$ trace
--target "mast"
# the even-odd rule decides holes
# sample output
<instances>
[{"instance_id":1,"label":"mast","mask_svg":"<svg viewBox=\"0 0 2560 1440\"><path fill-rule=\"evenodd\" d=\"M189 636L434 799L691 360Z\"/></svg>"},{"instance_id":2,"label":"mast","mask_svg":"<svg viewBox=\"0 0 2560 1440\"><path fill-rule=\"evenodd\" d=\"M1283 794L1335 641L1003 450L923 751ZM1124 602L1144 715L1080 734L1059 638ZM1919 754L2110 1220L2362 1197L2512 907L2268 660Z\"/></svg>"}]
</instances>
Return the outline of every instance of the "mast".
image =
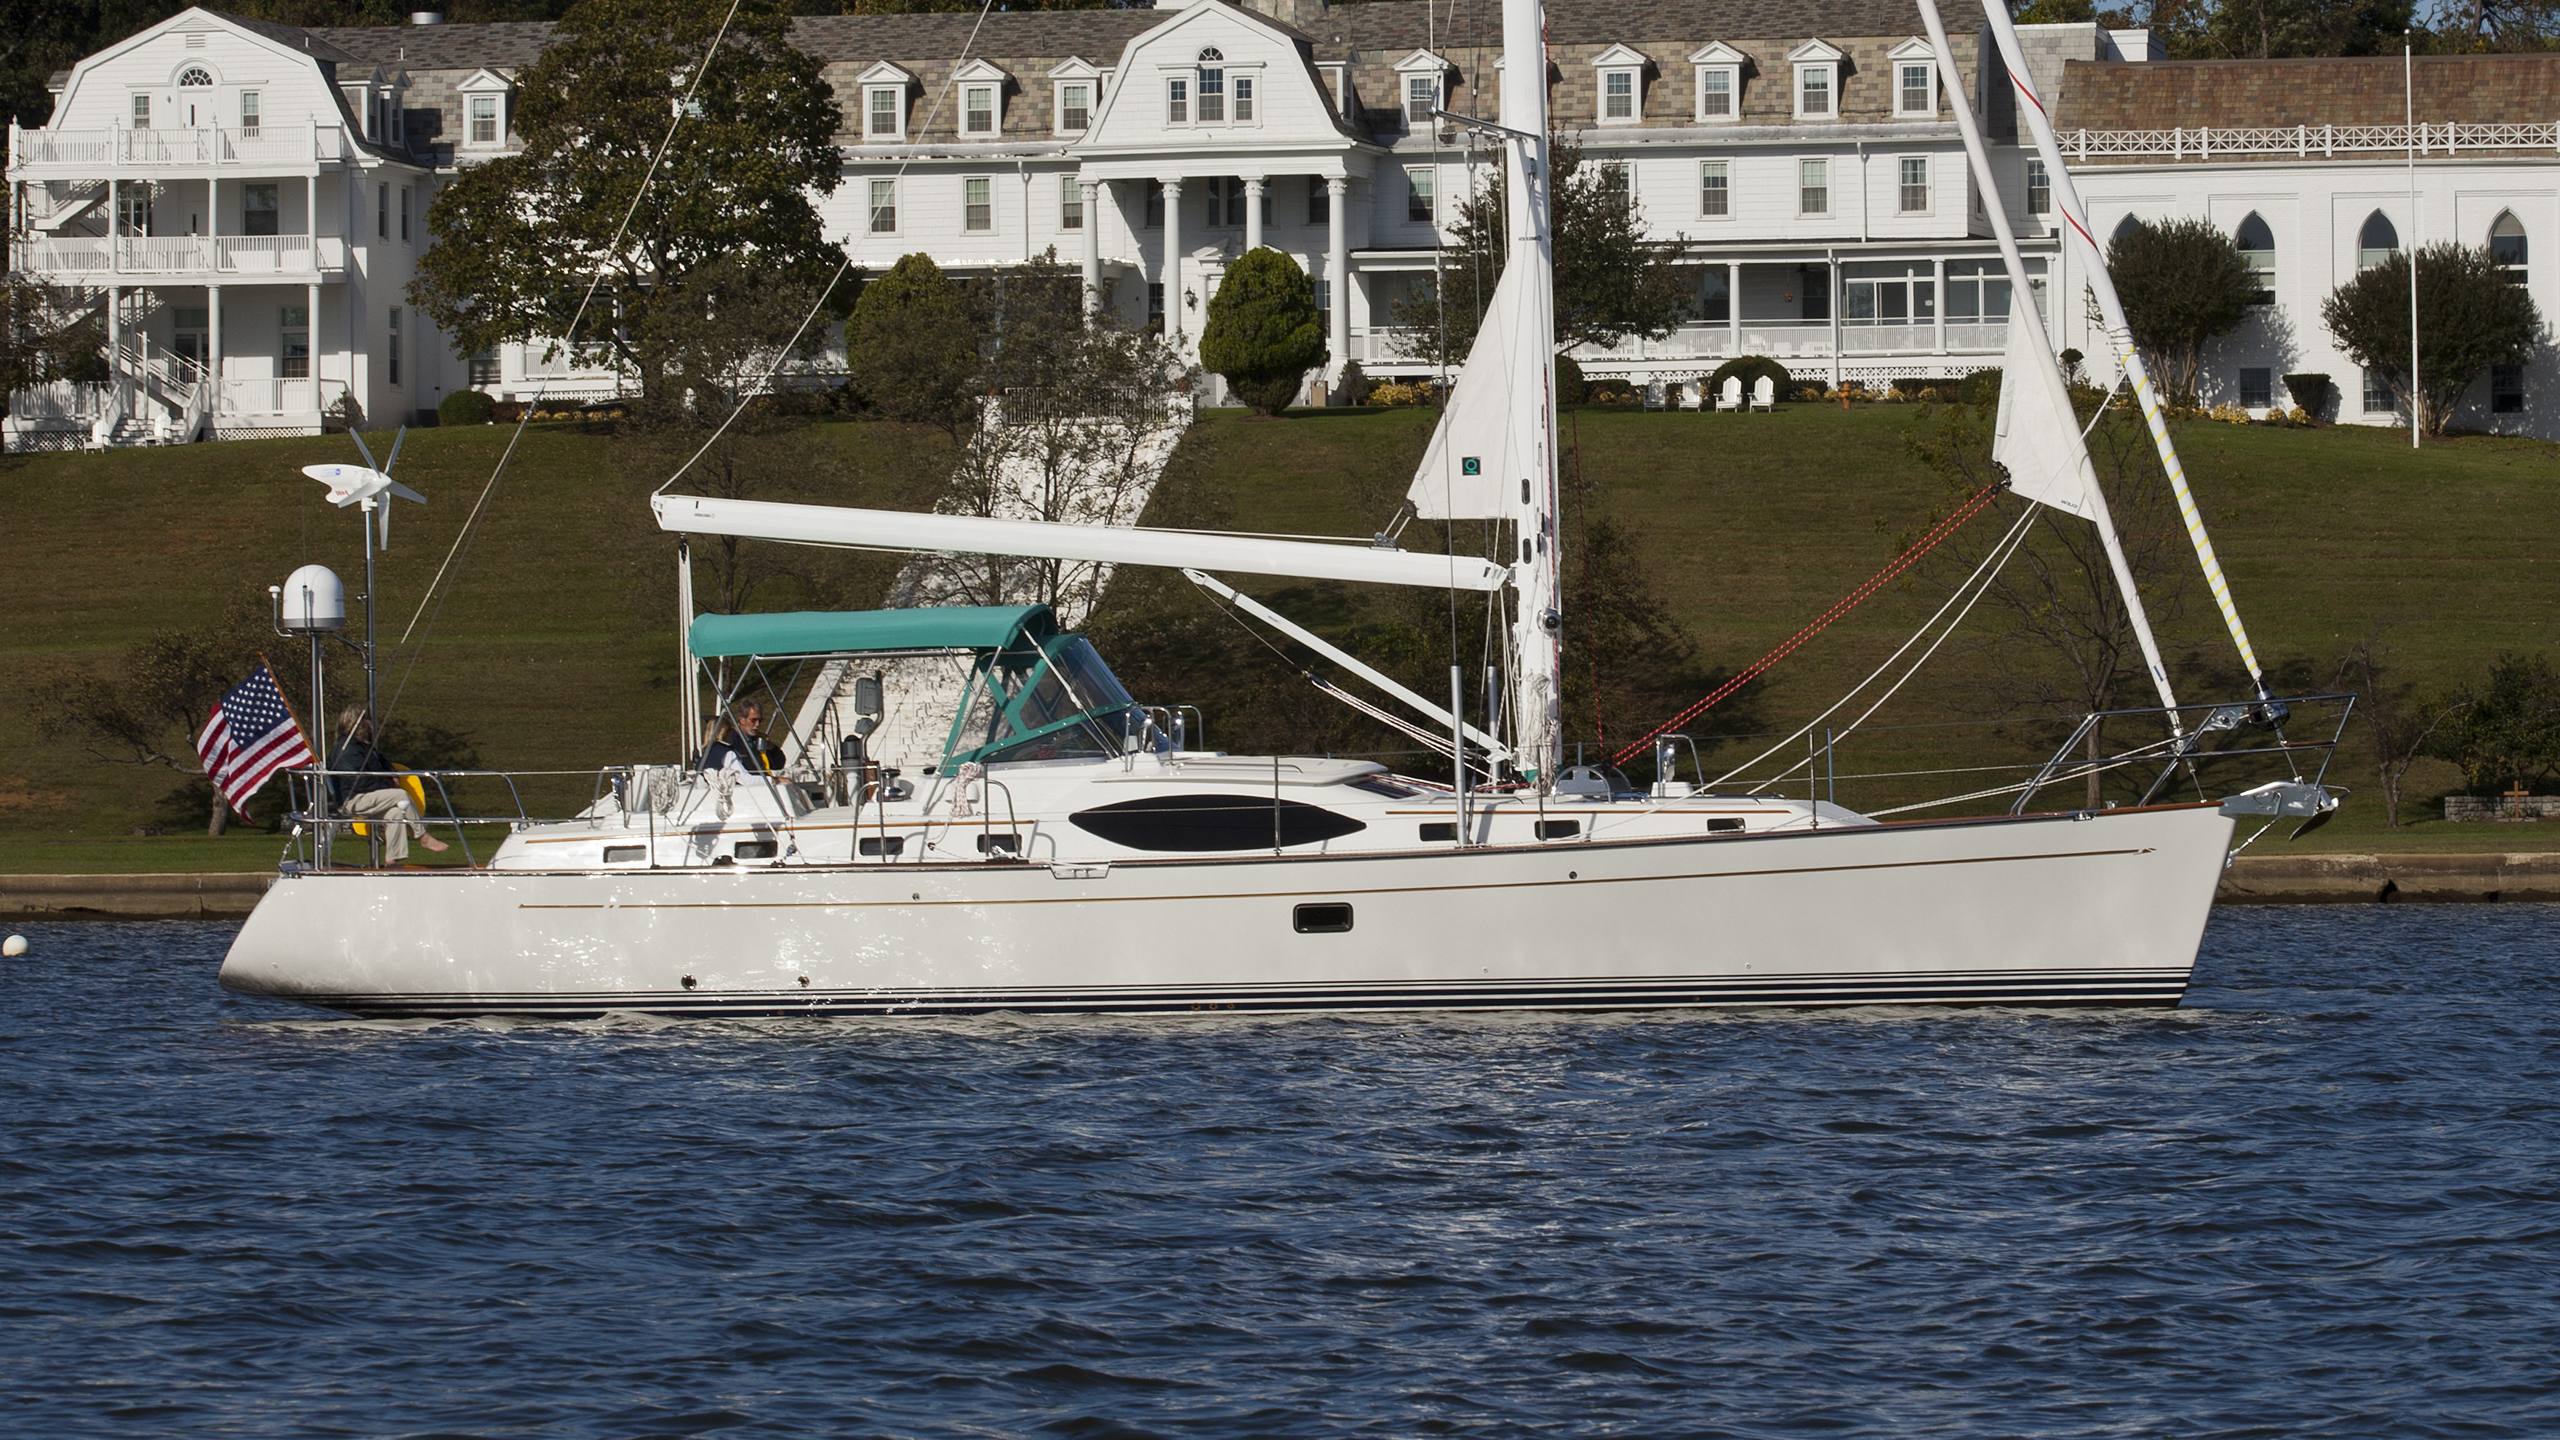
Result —
<instances>
[{"instance_id":1,"label":"mast","mask_svg":"<svg viewBox=\"0 0 2560 1440\"><path fill-rule=\"evenodd\" d=\"M1515 342L1520 362L1512 367L1507 421L1511 442L1503 448L1518 473L1504 495L1513 512L1518 550L1510 563L1514 605L1511 642L1514 751L1523 776L1547 789L1561 767L1561 591L1556 519L1553 269L1544 22L1542 0L1503 0L1503 56L1499 115L1509 159L1505 172L1508 249L1505 271L1525 279Z\"/></svg>"},{"instance_id":2,"label":"mast","mask_svg":"<svg viewBox=\"0 0 2560 1440\"><path fill-rule=\"evenodd\" d=\"M2032 136L2046 170L2053 204L2068 233L2064 244L2080 248L2086 256L2086 281L2098 305L2108 341L2144 415L2210 591L2260 700L2273 698L2190 489L2156 393L2130 334L2129 325L2100 247L2088 225L2085 207L2062 157L2049 114L2035 90L2005 4L1985 4L1984 17L2017 94L2019 118Z\"/></svg>"},{"instance_id":3,"label":"mast","mask_svg":"<svg viewBox=\"0 0 2560 1440\"><path fill-rule=\"evenodd\" d=\"M2033 290L1990 167L1972 105L1950 47L1936 0L1918 0L1919 10L1946 94L2011 283L2010 326L2042 324L2033 302ZM2077 442L2088 510L2126 607L2126 616L2173 733L2182 736L2175 695L2103 491L2097 481L2083 441ZM2049 344L2035 346L2041 364L2054 364ZM2004 395L2023 378L2003 376ZM2063 300L2057 287L2049 303L2060 305Z\"/></svg>"}]
</instances>

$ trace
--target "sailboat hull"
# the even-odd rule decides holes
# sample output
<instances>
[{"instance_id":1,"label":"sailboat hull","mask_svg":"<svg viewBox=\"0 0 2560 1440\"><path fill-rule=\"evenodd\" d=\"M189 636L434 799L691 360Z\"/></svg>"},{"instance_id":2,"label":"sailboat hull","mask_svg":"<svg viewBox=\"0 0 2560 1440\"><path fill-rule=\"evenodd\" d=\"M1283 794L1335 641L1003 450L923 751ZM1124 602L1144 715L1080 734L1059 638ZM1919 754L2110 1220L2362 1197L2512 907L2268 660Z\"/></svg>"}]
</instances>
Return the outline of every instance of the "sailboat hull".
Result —
<instances>
[{"instance_id":1,"label":"sailboat hull","mask_svg":"<svg viewBox=\"0 0 2560 1440\"><path fill-rule=\"evenodd\" d=\"M635 872L329 872L282 877L248 920L220 971L226 988L361 1014L390 1016L787 1015L1926 1004L2175 1005L2185 993L2233 824L2210 805L1671 841L1055 866L1018 864L743 867Z\"/></svg>"}]
</instances>

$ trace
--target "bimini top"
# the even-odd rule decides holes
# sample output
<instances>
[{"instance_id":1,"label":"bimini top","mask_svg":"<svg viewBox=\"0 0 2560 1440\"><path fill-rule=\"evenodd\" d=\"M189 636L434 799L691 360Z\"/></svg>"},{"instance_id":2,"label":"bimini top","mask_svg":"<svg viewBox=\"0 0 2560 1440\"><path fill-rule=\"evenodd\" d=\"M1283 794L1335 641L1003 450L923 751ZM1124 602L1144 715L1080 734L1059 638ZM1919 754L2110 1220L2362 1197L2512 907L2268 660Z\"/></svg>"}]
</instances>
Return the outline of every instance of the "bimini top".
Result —
<instances>
[{"instance_id":1,"label":"bimini top","mask_svg":"<svg viewBox=\"0 0 2560 1440\"><path fill-rule=\"evenodd\" d=\"M1027 643L1035 646L1058 632L1055 616L1047 605L934 607L852 612L784 612L736 615L704 614L693 620L688 646L694 657L782 656L932 650L1003 650Z\"/></svg>"}]
</instances>

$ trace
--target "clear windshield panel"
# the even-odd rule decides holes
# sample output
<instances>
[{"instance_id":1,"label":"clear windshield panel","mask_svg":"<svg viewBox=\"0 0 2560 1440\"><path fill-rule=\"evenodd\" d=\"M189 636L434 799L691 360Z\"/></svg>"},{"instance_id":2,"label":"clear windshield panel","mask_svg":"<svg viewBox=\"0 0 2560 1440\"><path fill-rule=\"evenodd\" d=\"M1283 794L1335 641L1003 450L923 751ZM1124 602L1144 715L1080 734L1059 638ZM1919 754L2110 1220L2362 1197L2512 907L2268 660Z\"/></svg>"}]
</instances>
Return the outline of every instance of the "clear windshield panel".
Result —
<instances>
[{"instance_id":1,"label":"clear windshield panel","mask_svg":"<svg viewBox=\"0 0 2560 1440\"><path fill-rule=\"evenodd\" d=\"M1078 715L1093 715L1097 720L1112 721L1131 706L1130 696L1090 644L1080 637L1064 637L1052 643L1044 662L1013 690L1013 697L989 742L1002 745L1025 735L1037 733Z\"/></svg>"}]
</instances>

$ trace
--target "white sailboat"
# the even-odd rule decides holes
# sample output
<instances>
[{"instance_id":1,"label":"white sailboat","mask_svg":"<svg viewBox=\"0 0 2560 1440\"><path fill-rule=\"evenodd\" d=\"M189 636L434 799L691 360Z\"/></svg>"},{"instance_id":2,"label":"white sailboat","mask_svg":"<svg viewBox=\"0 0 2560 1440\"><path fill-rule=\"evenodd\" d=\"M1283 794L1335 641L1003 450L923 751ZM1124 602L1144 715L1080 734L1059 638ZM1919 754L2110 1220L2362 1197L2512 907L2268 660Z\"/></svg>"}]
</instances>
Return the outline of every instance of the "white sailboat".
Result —
<instances>
[{"instance_id":1,"label":"white sailboat","mask_svg":"<svg viewBox=\"0 0 2560 1440\"><path fill-rule=\"evenodd\" d=\"M851 682L850 725L827 727L784 773L637 765L604 771L596 802L569 820L520 823L483 866L389 873L290 863L241 931L220 973L230 989L377 1015L810 1014L1947 1003L2168 1005L2181 999L2238 819L2319 816L2335 803L2314 778L2276 781L2235 795L2105 808L2032 810L2041 785L2083 770L2050 763L2002 814L1955 820L1877 820L1814 798L1721 794L1668 774L1642 791L1563 757L1552 301L1544 88L1504 87L1498 125L1472 120L1503 144L1513 232L1505 275L1409 498L1421 518L1496 522L1494 558L1267 539L660 495L654 511L670 535L1173 566L1365 680L1451 759L1454 787L1357 760L1219 753L1173 710L1137 704L1091 645L1038 606L750 616L695 615L681 562L689 725L708 669L723 709L768 677L816 670ZM1473 718L1398 684L1214 577L1251 574L1453 589L1490 597L1508 622L1502 704ZM2052 355L2022 318L2011 366L2053 379L2005 387L2000 453L2024 495L2108 528ZM2183 727L2145 623L2139 624L2172 736L2106 762L2172 773L2203 733L2274 720L2270 696ZM957 712L922 726L865 669L936 657L964 679ZM1506 0L1506 51L1543 53L1537 0ZM895 756L870 743L889 732L943 737Z\"/></svg>"}]
</instances>

